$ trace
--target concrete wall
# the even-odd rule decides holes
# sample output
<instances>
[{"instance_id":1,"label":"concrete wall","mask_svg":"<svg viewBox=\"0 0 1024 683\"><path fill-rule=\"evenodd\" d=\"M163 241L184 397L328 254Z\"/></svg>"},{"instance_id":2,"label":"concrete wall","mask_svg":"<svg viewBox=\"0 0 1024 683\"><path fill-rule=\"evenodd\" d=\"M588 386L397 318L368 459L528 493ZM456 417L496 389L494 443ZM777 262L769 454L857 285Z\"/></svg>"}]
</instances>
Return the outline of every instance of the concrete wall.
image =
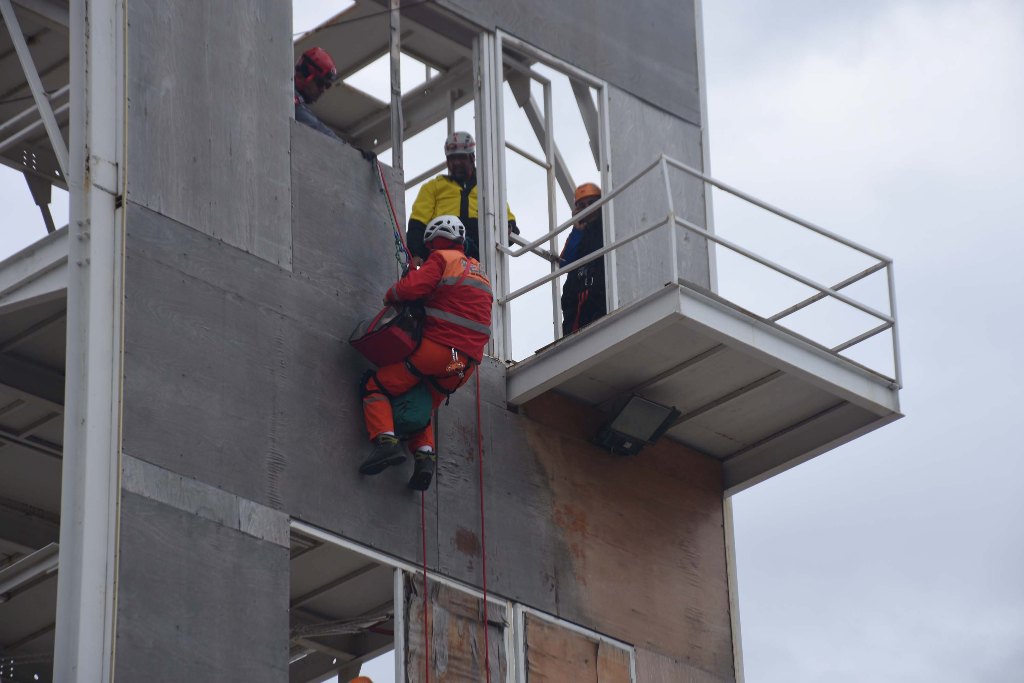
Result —
<instances>
[{"instance_id":1,"label":"concrete wall","mask_svg":"<svg viewBox=\"0 0 1024 683\"><path fill-rule=\"evenodd\" d=\"M404 487L408 472L395 470L374 478L359 478L355 468L368 450L356 385L367 364L344 342L353 326L377 310L379 297L394 276L391 237L371 169L354 150L293 124L293 267L291 272L141 206L129 202L126 325L124 452L129 457L417 563L420 557L419 498ZM726 677L732 673L725 569L721 472L718 464L667 441L631 460L616 459L588 444L602 416L565 399L548 396L516 415L505 408L503 365L488 360L480 371L485 448L489 585L493 591ZM476 394L473 385L457 394L439 418L439 447L442 457L436 486L428 497L428 561L434 570L475 585L480 585L480 543L475 424ZM142 601L146 585L140 578L135 597ZM127 525L136 510L129 505L123 512ZM206 562L204 550L190 562ZM394 196L402 195L392 177ZM143 543L130 535L124 543Z\"/></svg>"},{"instance_id":2,"label":"concrete wall","mask_svg":"<svg viewBox=\"0 0 1024 683\"><path fill-rule=\"evenodd\" d=\"M612 168L616 187L627 181L662 154L697 169L703 167L701 131L698 126L649 105L624 90L612 87L609 92ZM664 227L623 247L616 251L620 305L625 305L652 293L672 280L672 254L675 253L679 277L704 287L710 287L710 279L707 240L676 227L676 249L672 249L670 227ZM665 217L669 208L662 174L656 171L628 189L614 201L616 239L633 234ZM670 167L669 179L673 190L673 208L679 217L705 228L704 184Z\"/></svg>"},{"instance_id":3,"label":"concrete wall","mask_svg":"<svg viewBox=\"0 0 1024 683\"><path fill-rule=\"evenodd\" d=\"M292 110L292 57L289 31L291 7L287 0L257 0L253 2L146 2L126 4L129 25L127 52L128 93L128 199L285 268L290 265L289 120Z\"/></svg>"},{"instance_id":4,"label":"concrete wall","mask_svg":"<svg viewBox=\"0 0 1024 683\"><path fill-rule=\"evenodd\" d=\"M359 478L355 468L368 450L356 384L367 365L345 342L358 321L376 312L382 293L397 273L389 221L373 170L354 150L289 120L287 4L262 0L255 7L223 4L197 11L180 3L130 6L129 193L128 197L123 424L124 462L117 665L122 681L163 670L154 680L218 679L283 680L287 666L287 543L280 529L292 517L413 562L420 561L419 497L404 487L409 471L396 469L374 478ZM634 459L616 459L588 443L603 416L568 399L545 395L515 414L506 407L504 366L487 360L474 384L458 393L439 418L439 477L428 496L427 561L433 571L480 586L481 556L476 415L478 400L483 424L489 587L494 592L629 642L650 654L651 672L696 671L692 680L733 681L720 465L667 440ZM540 22L513 3L442 1L478 20L490 17L500 26L617 84L612 93L612 122L642 141L613 148L617 177L663 150L691 163L699 162L694 45L672 33L692 36L692 5L658 1L649 16L611 3L602 15L582 1L550 5L551 22ZM625 26L644 38L628 49L605 38ZM249 58L228 76L216 56L240 51ZM676 200L689 211L700 208L700 189L687 187ZM652 284L626 259L635 292ZM699 248L685 267L697 280L702 276ZM578 38L569 35L581 15L594 19ZM642 202L616 210L618 219L643 212ZM400 179L389 173L393 198L403 196Z\"/></svg>"},{"instance_id":5,"label":"concrete wall","mask_svg":"<svg viewBox=\"0 0 1024 683\"><path fill-rule=\"evenodd\" d=\"M489 30L499 28L575 65L691 123L701 124L694 6L692 0L643 0L639 2L626 2L587 0L561 0L557 2L489 0L437 0L439 5L473 21Z\"/></svg>"}]
</instances>

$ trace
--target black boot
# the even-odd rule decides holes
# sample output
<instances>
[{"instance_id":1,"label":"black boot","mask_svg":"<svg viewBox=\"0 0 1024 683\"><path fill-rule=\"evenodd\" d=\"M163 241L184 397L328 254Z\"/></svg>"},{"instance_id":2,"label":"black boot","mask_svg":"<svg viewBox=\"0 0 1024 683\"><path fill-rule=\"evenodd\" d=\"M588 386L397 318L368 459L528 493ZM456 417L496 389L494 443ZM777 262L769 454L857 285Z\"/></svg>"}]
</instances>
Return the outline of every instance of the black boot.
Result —
<instances>
[{"instance_id":1,"label":"black boot","mask_svg":"<svg viewBox=\"0 0 1024 683\"><path fill-rule=\"evenodd\" d=\"M436 459L436 453L429 451L417 451L414 456L415 464L413 474L407 485L409 489L423 491L429 489L434 472Z\"/></svg>"},{"instance_id":2,"label":"black boot","mask_svg":"<svg viewBox=\"0 0 1024 683\"><path fill-rule=\"evenodd\" d=\"M382 434L376 438L374 448L369 457L359 466L359 473L366 475L374 475L378 474L390 466L403 463L406 458L402 451L401 443L394 435Z\"/></svg>"}]
</instances>

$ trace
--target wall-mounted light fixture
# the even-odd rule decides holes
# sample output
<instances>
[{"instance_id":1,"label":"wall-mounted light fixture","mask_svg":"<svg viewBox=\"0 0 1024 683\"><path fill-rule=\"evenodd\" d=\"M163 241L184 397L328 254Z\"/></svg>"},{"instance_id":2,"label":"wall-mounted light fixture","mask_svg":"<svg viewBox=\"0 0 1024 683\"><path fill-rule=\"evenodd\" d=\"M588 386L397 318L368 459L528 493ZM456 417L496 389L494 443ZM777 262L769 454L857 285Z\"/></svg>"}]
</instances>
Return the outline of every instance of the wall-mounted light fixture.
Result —
<instances>
[{"instance_id":1,"label":"wall-mounted light fixture","mask_svg":"<svg viewBox=\"0 0 1024 683\"><path fill-rule=\"evenodd\" d=\"M615 453L622 455L635 455L646 445L651 444L661 437L680 413L675 407L667 407L633 394L626 402L614 417L607 422L598 433L595 440L597 444Z\"/></svg>"}]
</instances>

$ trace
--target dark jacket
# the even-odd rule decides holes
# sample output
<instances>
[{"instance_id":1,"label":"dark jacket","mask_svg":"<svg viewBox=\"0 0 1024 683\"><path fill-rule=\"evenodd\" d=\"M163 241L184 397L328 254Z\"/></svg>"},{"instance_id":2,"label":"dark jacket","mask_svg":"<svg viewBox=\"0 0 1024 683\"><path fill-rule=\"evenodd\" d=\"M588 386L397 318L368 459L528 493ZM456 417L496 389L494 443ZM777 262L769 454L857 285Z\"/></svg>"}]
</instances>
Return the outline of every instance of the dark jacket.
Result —
<instances>
[{"instance_id":1,"label":"dark jacket","mask_svg":"<svg viewBox=\"0 0 1024 683\"><path fill-rule=\"evenodd\" d=\"M567 335L598 319L606 314L604 259L600 257L566 273L561 299L563 335ZM570 262L576 261L603 247L603 224L599 217L585 229ZM563 247L563 257L567 256Z\"/></svg>"},{"instance_id":2,"label":"dark jacket","mask_svg":"<svg viewBox=\"0 0 1024 683\"><path fill-rule=\"evenodd\" d=\"M300 93L296 90L294 95L295 119L299 122L323 133L335 139L340 139L338 135L330 128L321 121L311 110Z\"/></svg>"}]
</instances>

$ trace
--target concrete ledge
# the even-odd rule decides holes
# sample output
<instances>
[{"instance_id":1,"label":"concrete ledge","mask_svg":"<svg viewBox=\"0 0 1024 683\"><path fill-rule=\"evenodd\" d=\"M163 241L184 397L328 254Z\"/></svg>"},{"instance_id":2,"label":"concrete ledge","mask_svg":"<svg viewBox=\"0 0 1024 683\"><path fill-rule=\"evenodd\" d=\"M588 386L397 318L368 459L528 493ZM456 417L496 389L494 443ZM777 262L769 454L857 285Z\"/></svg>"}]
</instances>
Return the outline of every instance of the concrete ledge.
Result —
<instances>
[{"instance_id":1,"label":"concrete ledge","mask_svg":"<svg viewBox=\"0 0 1024 683\"><path fill-rule=\"evenodd\" d=\"M122 489L190 513L261 540L267 541L283 547L289 547L289 519L288 515L206 484L182 476L129 455L125 454L122 461Z\"/></svg>"}]
</instances>

